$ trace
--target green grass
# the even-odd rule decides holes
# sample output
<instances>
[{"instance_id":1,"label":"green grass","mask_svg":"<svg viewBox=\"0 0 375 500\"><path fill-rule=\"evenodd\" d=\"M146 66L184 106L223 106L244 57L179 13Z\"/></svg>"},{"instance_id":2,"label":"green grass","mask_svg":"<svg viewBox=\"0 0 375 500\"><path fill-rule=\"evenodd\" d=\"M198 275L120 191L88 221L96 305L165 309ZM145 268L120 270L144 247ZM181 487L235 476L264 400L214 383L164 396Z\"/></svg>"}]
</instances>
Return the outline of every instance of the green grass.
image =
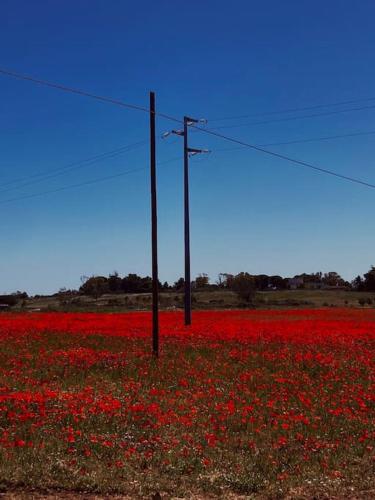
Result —
<instances>
[{"instance_id":1,"label":"green grass","mask_svg":"<svg viewBox=\"0 0 375 500\"><path fill-rule=\"evenodd\" d=\"M359 292L340 290L287 290L281 291L257 292L254 306L260 308L272 308L299 307L303 308L336 307L375 307L375 292ZM117 295L105 295L96 300L85 296L75 297L62 301L55 297L43 297L35 299L28 299L23 305L19 304L14 310L68 311L73 312L91 311L110 312L121 312L135 310L151 310L151 294L119 294ZM208 291L197 291L193 293L193 309L235 309L249 306L240 299L233 291L210 290ZM178 309L183 308L183 294L175 292L161 292L160 297L160 306L161 310ZM361 300L367 301L369 298L373 304L360 304Z\"/></svg>"}]
</instances>

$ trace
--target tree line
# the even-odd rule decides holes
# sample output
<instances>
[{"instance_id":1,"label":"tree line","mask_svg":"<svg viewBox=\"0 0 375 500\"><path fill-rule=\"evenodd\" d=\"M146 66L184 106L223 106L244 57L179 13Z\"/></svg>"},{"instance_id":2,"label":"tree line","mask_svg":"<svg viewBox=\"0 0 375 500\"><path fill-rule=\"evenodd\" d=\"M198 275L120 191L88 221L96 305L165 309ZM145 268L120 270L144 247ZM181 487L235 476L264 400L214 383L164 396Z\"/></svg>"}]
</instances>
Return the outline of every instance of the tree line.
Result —
<instances>
[{"instance_id":1,"label":"tree line","mask_svg":"<svg viewBox=\"0 0 375 500\"><path fill-rule=\"evenodd\" d=\"M320 288L329 289L339 288L356 291L375 292L375 267L371 266L370 270L362 276L358 276L350 282L346 281L336 272L327 272L305 273L288 278L277 275L268 275L264 274L254 275L244 272L236 274L220 273L215 282L211 282L209 276L205 273L199 274L191 284L194 291L209 290L227 290L237 292L245 301L250 301L256 291L286 290L291 288L302 289ZM134 273L122 277L116 271L106 276L81 276L81 285L78 290L69 290L62 288L55 295L61 296L66 295L86 295L98 298L105 294L126 294L152 293L152 280L150 276L142 277ZM28 297L27 292L18 292L6 295L0 295L0 306L13 306ZM184 278L180 278L172 284L159 282L159 290L180 292L184 291Z\"/></svg>"},{"instance_id":2,"label":"tree line","mask_svg":"<svg viewBox=\"0 0 375 500\"><path fill-rule=\"evenodd\" d=\"M318 288L330 289L339 288L360 291L375 291L375 269L373 265L370 270L362 276L358 276L351 282L346 281L336 272L327 272L305 273L288 278L277 275L268 275L264 274L254 275L244 272L236 274L221 273L213 284L206 273L199 274L192 283L193 290L228 290L237 292L245 298L257 291L286 290L292 288L305 289ZM104 294L129 293L150 293L152 289L152 280L150 276L143 277L133 274L121 277L117 271L107 277L101 276L81 277L82 284L77 293L98 297ZM184 278L180 278L172 284L159 282L159 291L184 291Z\"/></svg>"}]
</instances>

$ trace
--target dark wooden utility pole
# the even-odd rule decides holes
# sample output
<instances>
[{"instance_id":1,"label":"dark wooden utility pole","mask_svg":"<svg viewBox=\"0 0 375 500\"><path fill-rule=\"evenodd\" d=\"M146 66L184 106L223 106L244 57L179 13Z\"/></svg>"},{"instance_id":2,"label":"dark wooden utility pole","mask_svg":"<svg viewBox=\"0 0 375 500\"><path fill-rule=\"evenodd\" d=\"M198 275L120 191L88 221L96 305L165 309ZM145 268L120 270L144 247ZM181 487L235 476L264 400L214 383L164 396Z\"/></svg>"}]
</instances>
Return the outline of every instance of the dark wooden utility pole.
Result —
<instances>
[{"instance_id":1,"label":"dark wooden utility pole","mask_svg":"<svg viewBox=\"0 0 375 500\"><path fill-rule=\"evenodd\" d=\"M184 235L185 257L185 280L184 284L185 292L184 302L185 310L185 325L191 325L191 282L190 259L190 227L189 204L189 159L188 136L188 126L189 118L184 115Z\"/></svg>"},{"instance_id":2,"label":"dark wooden utility pole","mask_svg":"<svg viewBox=\"0 0 375 500\"><path fill-rule=\"evenodd\" d=\"M184 282L185 294L185 299L184 303L185 309L185 325L187 326L191 325L192 320L191 309L191 280L190 257L190 222L189 199L189 154L196 155L194 154L208 153L210 151L203 149L190 148L188 144L188 130L189 126L200 122L201 121L187 116L184 116L184 127L183 131L184 143L184 232L185 254L185 278ZM178 135L181 135L181 131L175 130L171 132Z\"/></svg>"},{"instance_id":3,"label":"dark wooden utility pole","mask_svg":"<svg viewBox=\"0 0 375 500\"><path fill-rule=\"evenodd\" d=\"M151 187L151 225L152 255L152 347L154 356L159 357L159 325L158 288L158 259L157 236L157 199L156 176L156 146L155 123L155 93L150 91L150 165Z\"/></svg>"},{"instance_id":4,"label":"dark wooden utility pole","mask_svg":"<svg viewBox=\"0 0 375 500\"><path fill-rule=\"evenodd\" d=\"M184 116L183 122L184 126L183 130L172 130L164 134L163 137L166 137L172 134L184 137L184 232L185 266L184 291L185 295L184 299L185 325L191 325L192 320L191 316L191 281L190 258L190 225L189 202L189 154L193 155L210 152L209 150L203 149L190 148L188 145L188 129L189 125L203 122L206 123L206 120L199 120L186 116Z\"/></svg>"}]
</instances>

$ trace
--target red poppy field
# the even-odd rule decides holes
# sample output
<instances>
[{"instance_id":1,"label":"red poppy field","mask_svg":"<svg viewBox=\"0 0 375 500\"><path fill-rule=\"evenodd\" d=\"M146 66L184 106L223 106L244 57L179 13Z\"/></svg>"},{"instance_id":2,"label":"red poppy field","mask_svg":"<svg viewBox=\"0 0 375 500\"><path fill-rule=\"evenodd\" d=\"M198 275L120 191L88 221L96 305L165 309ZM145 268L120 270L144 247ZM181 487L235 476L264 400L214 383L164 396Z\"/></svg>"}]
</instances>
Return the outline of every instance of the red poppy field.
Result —
<instances>
[{"instance_id":1,"label":"red poppy field","mask_svg":"<svg viewBox=\"0 0 375 500\"><path fill-rule=\"evenodd\" d=\"M342 498L374 498L375 388L375 310L335 309L318 310L195 312L191 328L182 327L183 317L179 311L161 313L161 357L155 360L151 355L151 317L149 313L106 314L70 313L0 314L0 490L44 490L124 494L143 497L158 492L163 496L201 497L308 498L321 495Z\"/></svg>"}]
</instances>

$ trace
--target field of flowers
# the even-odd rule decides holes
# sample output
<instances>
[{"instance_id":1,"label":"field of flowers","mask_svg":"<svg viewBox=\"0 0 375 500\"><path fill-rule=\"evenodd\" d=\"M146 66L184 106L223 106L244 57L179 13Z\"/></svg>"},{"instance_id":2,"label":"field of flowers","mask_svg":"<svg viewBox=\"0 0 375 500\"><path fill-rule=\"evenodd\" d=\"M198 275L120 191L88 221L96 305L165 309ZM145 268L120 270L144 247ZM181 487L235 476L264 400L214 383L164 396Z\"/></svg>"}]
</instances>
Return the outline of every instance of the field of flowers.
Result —
<instances>
[{"instance_id":1,"label":"field of flowers","mask_svg":"<svg viewBox=\"0 0 375 500\"><path fill-rule=\"evenodd\" d=\"M235 497L239 495L263 498L309 498L326 495L330 498L375 498L375 392L375 310L333 309L319 310L195 312L192 328L182 327L182 314L178 312L161 313L161 357L155 360L151 355L151 318L149 313L107 314L36 313L32 314L0 314L0 490L51 490L125 494L142 497L159 492L163 496Z\"/></svg>"}]
</instances>

